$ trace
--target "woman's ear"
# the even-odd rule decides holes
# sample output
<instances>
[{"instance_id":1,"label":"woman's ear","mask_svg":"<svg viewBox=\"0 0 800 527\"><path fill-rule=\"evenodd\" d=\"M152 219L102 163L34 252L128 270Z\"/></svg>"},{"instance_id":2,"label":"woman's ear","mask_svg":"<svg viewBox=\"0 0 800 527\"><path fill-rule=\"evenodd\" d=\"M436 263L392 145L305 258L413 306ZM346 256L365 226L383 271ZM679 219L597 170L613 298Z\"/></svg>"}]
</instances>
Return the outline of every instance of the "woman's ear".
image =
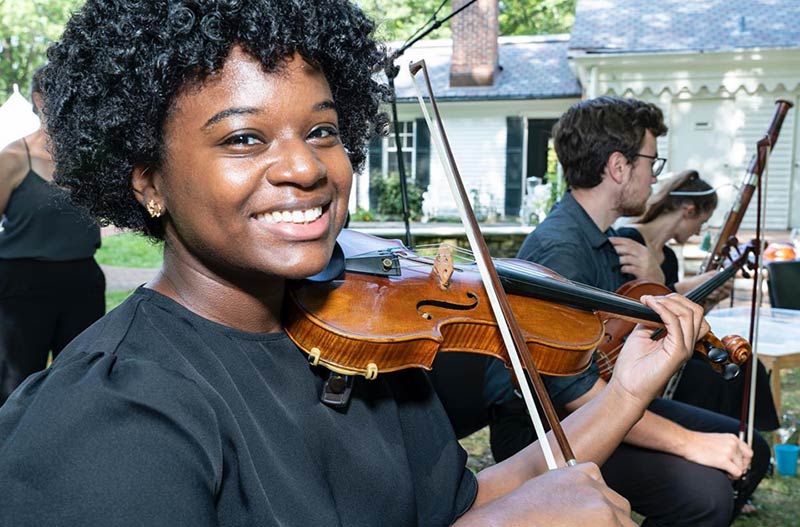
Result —
<instances>
[{"instance_id":1,"label":"woman's ear","mask_svg":"<svg viewBox=\"0 0 800 527\"><path fill-rule=\"evenodd\" d=\"M164 198L159 190L160 184L157 170L151 170L150 166L145 167L138 165L133 168L131 177L131 181L136 200L147 210L151 217L156 218L160 217L166 209Z\"/></svg>"},{"instance_id":2,"label":"woman's ear","mask_svg":"<svg viewBox=\"0 0 800 527\"><path fill-rule=\"evenodd\" d=\"M44 105L43 95L39 92L32 92L31 96L32 102L36 109L35 113L41 117L42 115L42 109Z\"/></svg>"},{"instance_id":3,"label":"woman's ear","mask_svg":"<svg viewBox=\"0 0 800 527\"><path fill-rule=\"evenodd\" d=\"M692 219L697 217L698 213L697 207L695 205L690 203L691 204L686 204L682 205L683 215L684 218Z\"/></svg>"}]
</instances>

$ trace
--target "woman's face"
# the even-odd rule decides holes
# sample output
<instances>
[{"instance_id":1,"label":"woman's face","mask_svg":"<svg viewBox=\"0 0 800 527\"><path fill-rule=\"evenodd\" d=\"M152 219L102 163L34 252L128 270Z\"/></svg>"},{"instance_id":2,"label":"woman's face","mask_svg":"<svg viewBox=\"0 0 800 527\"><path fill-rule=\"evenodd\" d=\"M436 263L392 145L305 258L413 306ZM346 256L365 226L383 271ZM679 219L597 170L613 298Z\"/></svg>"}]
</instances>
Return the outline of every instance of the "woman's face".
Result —
<instances>
[{"instance_id":1,"label":"woman's face","mask_svg":"<svg viewBox=\"0 0 800 527\"><path fill-rule=\"evenodd\" d=\"M258 61L235 47L221 71L205 81L199 88L189 89L179 95L165 125L165 162L154 181L167 211L166 236L168 247L180 256L180 260L210 277L263 279L265 275L286 278L302 278L320 271L326 264L345 219L353 170L338 134L338 118L328 83L322 73L295 54L278 71L266 73Z\"/></svg>"},{"instance_id":2,"label":"woman's face","mask_svg":"<svg viewBox=\"0 0 800 527\"><path fill-rule=\"evenodd\" d=\"M683 244L687 242L691 236L700 234L702 225L708 221L714 211L698 212L695 206L692 205L682 208L682 217L677 226L674 238L679 244Z\"/></svg>"}]
</instances>

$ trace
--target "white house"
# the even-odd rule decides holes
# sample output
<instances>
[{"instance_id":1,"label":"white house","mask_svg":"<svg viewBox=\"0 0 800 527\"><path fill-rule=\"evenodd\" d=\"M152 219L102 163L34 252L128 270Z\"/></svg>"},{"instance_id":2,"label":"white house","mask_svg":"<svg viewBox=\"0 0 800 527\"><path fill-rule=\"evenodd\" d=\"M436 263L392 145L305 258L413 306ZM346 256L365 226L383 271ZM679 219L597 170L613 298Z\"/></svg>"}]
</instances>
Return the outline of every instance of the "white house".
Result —
<instances>
[{"instance_id":1,"label":"white house","mask_svg":"<svg viewBox=\"0 0 800 527\"><path fill-rule=\"evenodd\" d=\"M579 0L570 41L569 59L588 97L611 93L655 102L664 110L670 132L658 145L668 159L667 169L675 172L694 167L718 189L722 201L711 223L720 223L731 202L754 153L756 143L764 134L774 113L776 100L783 99L796 105L788 113L768 164L766 222L767 228L780 229L800 226L800 138L796 117L800 83L800 3L796 0L707 0L703 2L687 2L683 0ZM754 224L755 207L749 207L743 226L750 227Z\"/></svg>"},{"instance_id":2,"label":"white house","mask_svg":"<svg viewBox=\"0 0 800 527\"><path fill-rule=\"evenodd\" d=\"M431 214L446 216L454 212L443 170L429 139L407 70L408 62L424 58L432 75L434 90L465 186L479 197L480 204L506 217L519 215L529 177L541 177L545 170L550 126L561 113L581 98L609 94L635 97L654 102L663 109L671 132L659 142L659 153L668 158L668 171L696 168L720 190L721 205L711 224L721 221L753 153L772 116L776 99L785 99L797 105L800 94L800 3L796 0L707 0L703 3L674 0L579 0L572 35L497 37L496 0L481 0L453 19L453 40L424 41L416 44L395 62L402 68L397 80L398 114L410 177L428 190L424 206ZM774 230L800 226L800 141L795 108L790 110L768 166L767 227ZM373 141L367 169L357 179L352 205L370 208L369 179L397 170L393 138ZM752 225L752 214L748 214L744 227Z\"/></svg>"}]
</instances>

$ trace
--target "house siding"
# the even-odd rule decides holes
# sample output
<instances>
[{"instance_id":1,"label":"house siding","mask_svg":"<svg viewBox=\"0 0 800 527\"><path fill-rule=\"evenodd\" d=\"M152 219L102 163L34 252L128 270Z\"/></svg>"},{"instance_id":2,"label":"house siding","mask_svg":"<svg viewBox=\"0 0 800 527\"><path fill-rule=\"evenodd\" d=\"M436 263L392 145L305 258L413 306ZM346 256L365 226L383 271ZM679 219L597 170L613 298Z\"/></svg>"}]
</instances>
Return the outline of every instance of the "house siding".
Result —
<instances>
[{"instance_id":1,"label":"house siding","mask_svg":"<svg viewBox=\"0 0 800 527\"><path fill-rule=\"evenodd\" d=\"M478 195L478 202L471 203L476 212L500 214L504 209L506 126L505 115L489 116L470 115L458 117L454 116L444 117L444 124L455 159L465 188L469 196ZM431 153L431 180L425 197L424 210L427 215L445 217L459 215L438 152L434 149Z\"/></svg>"},{"instance_id":2,"label":"house siding","mask_svg":"<svg viewBox=\"0 0 800 527\"><path fill-rule=\"evenodd\" d=\"M491 212L498 217L502 217L506 206L505 200L507 123L508 116L526 119L546 119L557 118L579 99L575 98L502 101L446 102L439 105L453 153L467 192L473 191L480 196L480 203L472 203L481 214ZM422 209L428 218L456 217L458 213L436 148L431 140L429 158L430 180ZM350 208L353 212L357 206L368 210L368 166L356 177L358 181L358 199L351 198ZM419 119L421 115L418 104L398 104L398 118L402 121Z\"/></svg>"},{"instance_id":3,"label":"house siding","mask_svg":"<svg viewBox=\"0 0 800 527\"><path fill-rule=\"evenodd\" d=\"M658 151L668 159L665 177L689 168L698 170L701 176L719 191L720 204L708 224L713 227L720 225L732 204L756 149L756 142L763 137L774 115L776 99L785 99L797 105L798 95L780 90L768 93L764 90L751 94L742 89L733 94L723 93L680 94L676 96L664 91L659 97L647 92L636 97L654 103L662 109L670 130L667 135L658 139ZM766 229L782 230L798 226L800 219L800 195L798 191L796 157L798 142L795 120L796 109L792 107L787 115L778 140L769 159L766 177L767 186ZM755 228L756 208L755 201L748 209L741 227L750 230Z\"/></svg>"}]
</instances>

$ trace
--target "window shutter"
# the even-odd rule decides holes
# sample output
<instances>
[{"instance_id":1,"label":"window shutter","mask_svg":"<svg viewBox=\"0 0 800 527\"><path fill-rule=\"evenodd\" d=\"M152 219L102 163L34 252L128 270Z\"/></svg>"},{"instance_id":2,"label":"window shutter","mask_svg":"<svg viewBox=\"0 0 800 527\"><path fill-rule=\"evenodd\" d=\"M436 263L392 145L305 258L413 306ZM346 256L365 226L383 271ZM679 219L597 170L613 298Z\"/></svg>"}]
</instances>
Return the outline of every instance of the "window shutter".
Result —
<instances>
[{"instance_id":1,"label":"window shutter","mask_svg":"<svg viewBox=\"0 0 800 527\"><path fill-rule=\"evenodd\" d=\"M424 191L426 190L430 182L430 132L424 118L416 119L415 134L416 162L416 175L415 182L418 187Z\"/></svg>"},{"instance_id":2,"label":"window shutter","mask_svg":"<svg viewBox=\"0 0 800 527\"><path fill-rule=\"evenodd\" d=\"M382 178L382 136L375 135L371 140L369 144L368 154L369 170L369 208L374 211L378 209L378 199L377 190L380 186L375 182Z\"/></svg>"},{"instance_id":3,"label":"window shutter","mask_svg":"<svg viewBox=\"0 0 800 527\"><path fill-rule=\"evenodd\" d=\"M522 186L523 172L522 168L523 154L523 140L524 136L523 121L521 117L507 117L506 169L505 186L505 216L519 216L522 200Z\"/></svg>"}]
</instances>

